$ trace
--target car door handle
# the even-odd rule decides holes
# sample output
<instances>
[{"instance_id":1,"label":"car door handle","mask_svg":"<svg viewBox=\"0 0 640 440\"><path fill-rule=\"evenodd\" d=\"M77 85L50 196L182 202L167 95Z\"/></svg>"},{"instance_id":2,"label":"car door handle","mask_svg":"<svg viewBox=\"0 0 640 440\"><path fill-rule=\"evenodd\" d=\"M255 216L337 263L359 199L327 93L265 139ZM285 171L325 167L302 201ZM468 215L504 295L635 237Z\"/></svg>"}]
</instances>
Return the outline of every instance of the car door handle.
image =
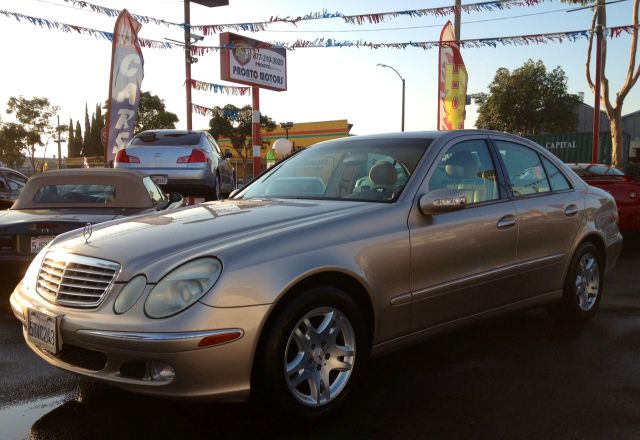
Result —
<instances>
[{"instance_id":1,"label":"car door handle","mask_svg":"<svg viewBox=\"0 0 640 440\"><path fill-rule=\"evenodd\" d=\"M572 216L577 214L578 213L578 209L576 205L574 204L569 204L564 210L565 215L568 216Z\"/></svg>"},{"instance_id":2,"label":"car door handle","mask_svg":"<svg viewBox=\"0 0 640 440\"><path fill-rule=\"evenodd\" d=\"M497 228L500 229L508 229L516 225L516 217L513 215L506 215L504 216L498 220L497 224Z\"/></svg>"}]
</instances>

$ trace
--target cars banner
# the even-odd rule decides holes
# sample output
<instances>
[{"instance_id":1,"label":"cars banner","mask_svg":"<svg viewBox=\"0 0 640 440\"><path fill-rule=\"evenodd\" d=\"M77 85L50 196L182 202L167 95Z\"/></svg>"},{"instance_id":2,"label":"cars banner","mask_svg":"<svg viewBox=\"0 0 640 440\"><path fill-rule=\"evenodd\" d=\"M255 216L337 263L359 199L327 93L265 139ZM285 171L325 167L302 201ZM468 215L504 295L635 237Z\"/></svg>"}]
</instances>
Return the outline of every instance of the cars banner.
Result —
<instances>
[{"instance_id":1,"label":"cars banner","mask_svg":"<svg viewBox=\"0 0 640 440\"><path fill-rule=\"evenodd\" d=\"M439 79L438 102L438 130L452 130L464 128L466 95L468 75L459 48L452 23L448 21L441 32L439 50L438 75Z\"/></svg>"},{"instance_id":2,"label":"cars banner","mask_svg":"<svg viewBox=\"0 0 640 440\"><path fill-rule=\"evenodd\" d=\"M144 74L143 66L144 62L138 37L141 24L133 18L125 8L116 21L113 35L111 73L109 95L109 102L107 116L107 144L105 150L105 162L108 163L113 161L117 152L125 147L129 140L133 137L140 96L140 89Z\"/></svg>"}]
</instances>

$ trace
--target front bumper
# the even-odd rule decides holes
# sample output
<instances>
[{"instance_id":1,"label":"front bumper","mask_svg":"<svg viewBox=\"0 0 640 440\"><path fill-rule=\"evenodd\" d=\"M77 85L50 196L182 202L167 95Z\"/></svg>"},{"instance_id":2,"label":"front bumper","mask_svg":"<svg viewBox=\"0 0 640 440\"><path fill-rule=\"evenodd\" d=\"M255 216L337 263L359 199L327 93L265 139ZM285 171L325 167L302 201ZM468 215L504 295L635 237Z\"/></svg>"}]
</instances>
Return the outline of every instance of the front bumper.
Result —
<instances>
[{"instance_id":1,"label":"front bumper","mask_svg":"<svg viewBox=\"0 0 640 440\"><path fill-rule=\"evenodd\" d=\"M136 313L143 305L138 304L122 315L113 314L114 291L96 310L80 310L57 306L49 303L20 283L11 296L10 303L14 314L23 324L23 332L27 345L39 356L50 364L69 371L103 381L127 390L144 394L185 398L196 398L225 401L243 401L249 396L251 370L261 324L268 310L268 305L239 308L216 308L198 303L174 317L161 320L150 319ZM59 333L61 340L58 353L54 355L35 345L27 338L26 319L28 307L53 316L59 316ZM240 330L241 337L228 343L206 347L198 346L203 339L219 333ZM152 365L169 365L175 373L172 377L153 379L150 373Z\"/></svg>"}]
</instances>

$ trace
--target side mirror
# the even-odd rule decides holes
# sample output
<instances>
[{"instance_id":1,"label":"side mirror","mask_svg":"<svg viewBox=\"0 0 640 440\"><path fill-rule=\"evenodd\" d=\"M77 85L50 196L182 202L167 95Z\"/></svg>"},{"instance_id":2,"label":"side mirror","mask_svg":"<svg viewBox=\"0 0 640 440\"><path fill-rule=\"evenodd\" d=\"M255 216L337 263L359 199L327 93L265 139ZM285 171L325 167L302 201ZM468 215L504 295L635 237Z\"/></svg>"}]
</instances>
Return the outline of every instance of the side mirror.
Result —
<instances>
[{"instance_id":1,"label":"side mirror","mask_svg":"<svg viewBox=\"0 0 640 440\"><path fill-rule=\"evenodd\" d=\"M431 215L439 213L450 212L464 209L467 204L467 198L463 191L452 189L438 189L429 192L420 197L418 204L421 211L424 215Z\"/></svg>"},{"instance_id":2,"label":"side mirror","mask_svg":"<svg viewBox=\"0 0 640 440\"><path fill-rule=\"evenodd\" d=\"M233 154L230 150L226 149L228 150L225 150L224 157L227 159L231 159L233 158Z\"/></svg>"}]
</instances>

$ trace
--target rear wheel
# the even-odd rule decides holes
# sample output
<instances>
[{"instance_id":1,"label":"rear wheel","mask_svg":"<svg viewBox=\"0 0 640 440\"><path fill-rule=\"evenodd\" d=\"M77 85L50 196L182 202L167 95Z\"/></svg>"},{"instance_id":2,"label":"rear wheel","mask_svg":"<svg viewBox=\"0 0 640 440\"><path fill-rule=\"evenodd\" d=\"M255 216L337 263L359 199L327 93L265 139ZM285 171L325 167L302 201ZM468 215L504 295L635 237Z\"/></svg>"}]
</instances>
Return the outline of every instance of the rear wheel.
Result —
<instances>
[{"instance_id":1,"label":"rear wheel","mask_svg":"<svg viewBox=\"0 0 640 440\"><path fill-rule=\"evenodd\" d=\"M214 187L210 189L209 189L208 193L205 197L205 201L211 201L220 200L222 199L220 187L220 178L218 174L216 174L214 182Z\"/></svg>"},{"instance_id":2,"label":"rear wheel","mask_svg":"<svg viewBox=\"0 0 640 440\"><path fill-rule=\"evenodd\" d=\"M584 323L594 316L599 306L603 291L604 269L602 257L596 246L590 242L584 242L579 246L572 259L564 286L563 297L560 303L552 306L549 310L552 315L574 323Z\"/></svg>"},{"instance_id":3,"label":"rear wheel","mask_svg":"<svg viewBox=\"0 0 640 440\"><path fill-rule=\"evenodd\" d=\"M363 318L353 300L341 290L331 287L318 287L304 291L280 311L267 330L254 374L254 385L260 399L267 402L268 407L281 414L293 414L304 419L316 417L335 407L345 398L366 356L368 343Z\"/></svg>"}]
</instances>

